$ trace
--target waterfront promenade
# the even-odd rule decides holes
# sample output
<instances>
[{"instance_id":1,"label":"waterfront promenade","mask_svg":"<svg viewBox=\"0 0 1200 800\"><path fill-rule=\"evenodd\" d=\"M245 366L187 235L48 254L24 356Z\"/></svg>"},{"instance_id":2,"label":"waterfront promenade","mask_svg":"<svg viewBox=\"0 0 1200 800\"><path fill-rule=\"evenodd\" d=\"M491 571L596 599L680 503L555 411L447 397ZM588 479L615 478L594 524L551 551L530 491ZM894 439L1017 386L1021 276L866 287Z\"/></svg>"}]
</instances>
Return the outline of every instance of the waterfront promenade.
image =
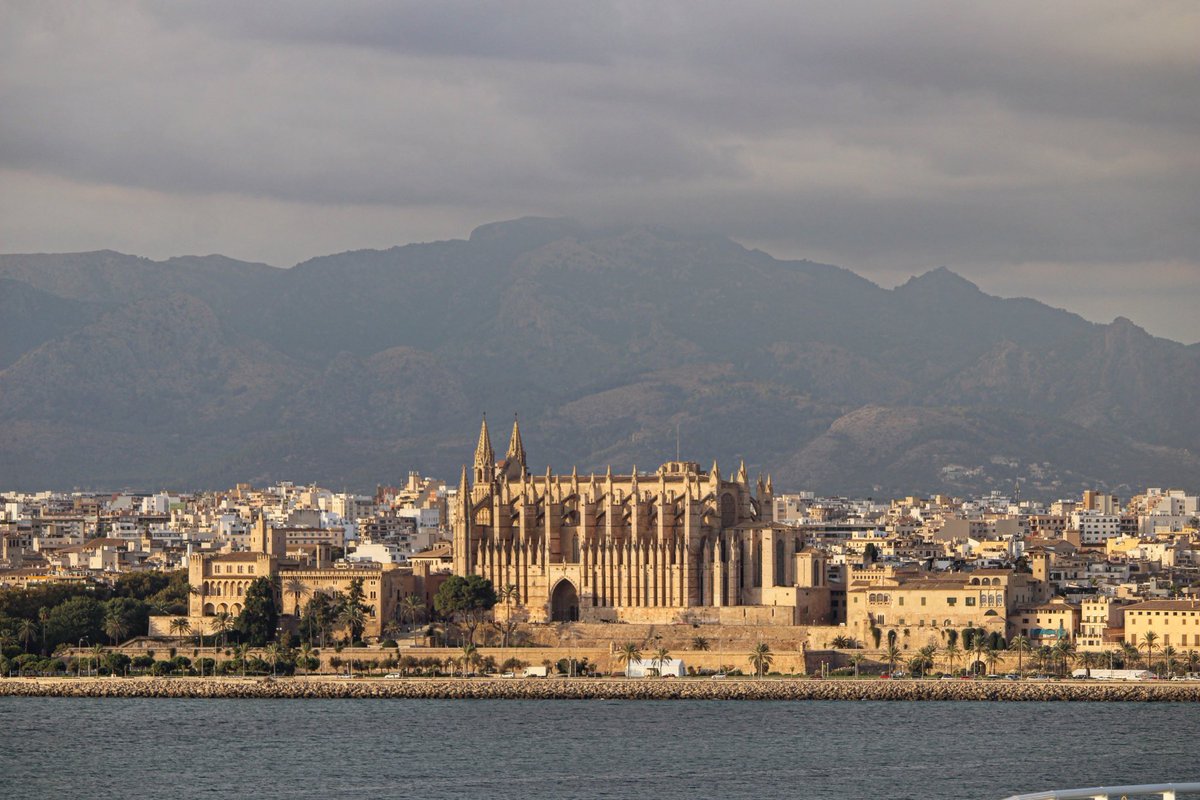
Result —
<instances>
[{"instance_id":1,"label":"waterfront promenade","mask_svg":"<svg viewBox=\"0 0 1200 800\"><path fill-rule=\"evenodd\" d=\"M271 678L24 678L0 680L0 696L314 699L363 698L439 699L770 700L993 701L1194 702L1200 700L1200 682L1113 683L1072 681L874 680L760 679L536 679L462 678L340 679L325 677L273 679Z\"/></svg>"}]
</instances>

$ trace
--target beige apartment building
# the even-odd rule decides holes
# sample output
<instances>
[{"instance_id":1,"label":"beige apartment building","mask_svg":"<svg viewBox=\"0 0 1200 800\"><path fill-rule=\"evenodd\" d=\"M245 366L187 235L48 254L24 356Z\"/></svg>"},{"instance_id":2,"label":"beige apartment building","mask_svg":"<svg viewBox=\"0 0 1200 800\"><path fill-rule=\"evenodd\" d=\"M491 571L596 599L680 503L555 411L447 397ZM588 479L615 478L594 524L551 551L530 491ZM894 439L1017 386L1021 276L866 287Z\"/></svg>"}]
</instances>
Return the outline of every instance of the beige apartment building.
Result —
<instances>
[{"instance_id":1,"label":"beige apartment building","mask_svg":"<svg viewBox=\"0 0 1200 800\"><path fill-rule=\"evenodd\" d=\"M1169 646L1181 651L1200 649L1200 600L1153 600L1130 604L1124 608L1125 627L1124 634L1126 642L1144 650L1145 635L1149 632L1156 634L1155 649L1161 649Z\"/></svg>"},{"instance_id":2,"label":"beige apartment building","mask_svg":"<svg viewBox=\"0 0 1200 800\"><path fill-rule=\"evenodd\" d=\"M1077 650L1083 652L1105 652L1119 647L1124 638L1124 628L1125 610L1131 603L1126 600L1102 596L1083 600L1080 606L1080 623L1076 646Z\"/></svg>"},{"instance_id":3,"label":"beige apartment building","mask_svg":"<svg viewBox=\"0 0 1200 800\"><path fill-rule=\"evenodd\" d=\"M361 580L367 614L364 636L378 637L387 623L395 618L400 601L412 593L431 606L433 592L444 576L432 575L427 566L416 570L389 564L326 565L323 558L303 559L287 557L288 535L284 529L270 527L261 516L249 533L250 551L194 556L189 563L189 582L196 590L189 599L189 621L194 631L210 632L217 613L239 614L243 609L246 592L251 582L260 576L274 579L281 614L296 616L316 593L347 593L355 580Z\"/></svg>"},{"instance_id":4,"label":"beige apartment building","mask_svg":"<svg viewBox=\"0 0 1200 800\"><path fill-rule=\"evenodd\" d=\"M1063 597L1056 597L1045 603L1016 609L1009 617L1008 627L1012 636L1020 635L1028 639L1035 647L1046 646L1053 646L1061 641L1074 642L1080 619L1080 608L1069 603Z\"/></svg>"},{"instance_id":5,"label":"beige apartment building","mask_svg":"<svg viewBox=\"0 0 1200 800\"><path fill-rule=\"evenodd\" d=\"M911 637L916 634L918 647L929 641L940 641L940 631L947 628L978 627L1007 636L1010 612L1019 606L1037 603L1044 599L1046 587L1026 574L1000 569L986 569L968 573L935 574L898 571L864 580L856 575L847 591L847 626L856 638L866 642L872 627L883 629L907 629Z\"/></svg>"}]
</instances>

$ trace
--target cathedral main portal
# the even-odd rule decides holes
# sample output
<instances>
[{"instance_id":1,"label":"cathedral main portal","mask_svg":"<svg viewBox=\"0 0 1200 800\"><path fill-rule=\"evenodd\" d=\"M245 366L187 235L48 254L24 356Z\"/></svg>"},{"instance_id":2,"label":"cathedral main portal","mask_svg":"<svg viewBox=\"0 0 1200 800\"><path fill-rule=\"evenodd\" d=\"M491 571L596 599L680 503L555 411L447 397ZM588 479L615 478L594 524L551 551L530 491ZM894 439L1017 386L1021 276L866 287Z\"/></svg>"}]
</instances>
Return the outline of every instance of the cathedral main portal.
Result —
<instances>
[{"instance_id":1,"label":"cathedral main portal","mask_svg":"<svg viewBox=\"0 0 1200 800\"><path fill-rule=\"evenodd\" d=\"M551 600L551 620L555 622L573 622L579 620L579 604L577 590L571 581L563 579L557 584L553 592Z\"/></svg>"}]
</instances>

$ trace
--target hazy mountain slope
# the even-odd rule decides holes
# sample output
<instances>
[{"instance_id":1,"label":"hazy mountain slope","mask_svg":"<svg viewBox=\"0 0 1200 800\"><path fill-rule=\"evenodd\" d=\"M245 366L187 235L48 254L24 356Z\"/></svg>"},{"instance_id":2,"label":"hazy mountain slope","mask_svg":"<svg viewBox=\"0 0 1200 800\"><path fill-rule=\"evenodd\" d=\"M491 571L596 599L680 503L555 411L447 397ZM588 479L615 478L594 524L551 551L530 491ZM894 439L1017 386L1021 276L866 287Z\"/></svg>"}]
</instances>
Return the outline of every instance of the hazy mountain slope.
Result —
<instances>
[{"instance_id":1,"label":"hazy mountain slope","mask_svg":"<svg viewBox=\"0 0 1200 800\"><path fill-rule=\"evenodd\" d=\"M1089 483L1198 483L1200 426L1193 411L1200 397L1200 349L1153 338L1126 321L1101 326L1031 300L993 298L946 269L933 270L890 292L837 266L777 260L724 239L640 227L595 229L564 220L527 219L481 227L469 239L336 254L281 270L212 256L155 262L114 253L0 257L0 310L18 331L0 351L0 423L8 434L0 462L0 485L184 485L281 478L369 488L414 467L452 478L472 453L479 413L520 414L531 459L555 468L652 467L674 455L677 430L683 457L774 472L780 487L840 491L915 491L1001 488L1020 478L1027 493L1059 494Z\"/></svg>"},{"instance_id":2,"label":"hazy mountain slope","mask_svg":"<svg viewBox=\"0 0 1200 800\"><path fill-rule=\"evenodd\" d=\"M0 277L0 369L9 366L25 353L46 342L64 335L89 323L101 312L98 306L54 295L15 280Z\"/></svg>"}]
</instances>

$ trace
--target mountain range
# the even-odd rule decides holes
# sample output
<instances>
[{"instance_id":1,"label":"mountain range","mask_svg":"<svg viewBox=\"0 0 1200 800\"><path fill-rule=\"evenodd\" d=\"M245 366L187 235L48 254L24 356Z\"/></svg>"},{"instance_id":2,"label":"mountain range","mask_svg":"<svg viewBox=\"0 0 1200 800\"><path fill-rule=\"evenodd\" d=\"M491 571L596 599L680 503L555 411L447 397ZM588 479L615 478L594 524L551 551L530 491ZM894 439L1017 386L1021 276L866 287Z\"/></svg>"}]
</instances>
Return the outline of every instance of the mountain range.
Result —
<instances>
[{"instance_id":1,"label":"mountain range","mask_svg":"<svg viewBox=\"0 0 1200 800\"><path fill-rule=\"evenodd\" d=\"M719 236L693 236L651 227L595 228L569 220L530 218L481 226L467 239L340 253L282 269L215 256L153 260L111 252L0 256L0 488L215 488L241 481L289 480L362 490L401 480L409 468L453 480L473 452L480 417L486 410L502 451L512 413L518 413L530 461L558 470L652 469L679 453L684 459L773 474L776 489L878 495L996 490L1056 498L1089 486L1126 494L1140 486L1200 484L1200 348L1154 337L1124 318L1104 326L1030 299L997 299L944 267L889 290L835 265L779 260Z\"/></svg>"}]
</instances>

